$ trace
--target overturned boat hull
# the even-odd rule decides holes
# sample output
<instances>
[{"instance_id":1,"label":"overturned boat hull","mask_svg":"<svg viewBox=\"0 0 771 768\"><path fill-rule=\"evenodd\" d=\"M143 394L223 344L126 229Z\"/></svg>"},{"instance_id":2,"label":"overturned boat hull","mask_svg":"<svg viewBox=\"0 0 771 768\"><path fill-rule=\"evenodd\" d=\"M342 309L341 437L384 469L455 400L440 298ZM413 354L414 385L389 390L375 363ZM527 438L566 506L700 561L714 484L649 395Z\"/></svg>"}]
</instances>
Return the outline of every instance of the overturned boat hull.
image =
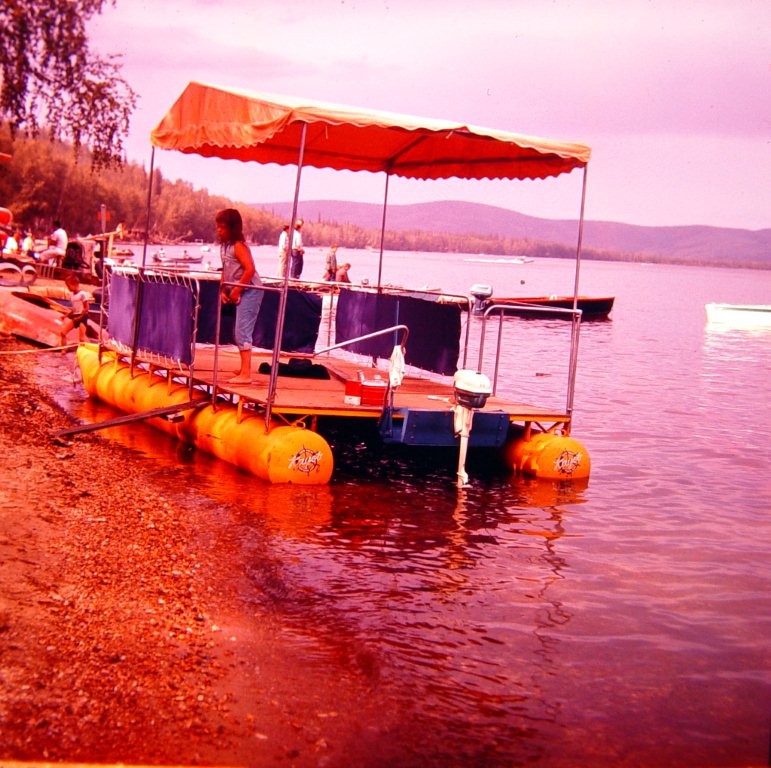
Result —
<instances>
[{"instance_id":1,"label":"overturned boat hull","mask_svg":"<svg viewBox=\"0 0 771 768\"><path fill-rule=\"evenodd\" d=\"M20 290L0 288L0 331L48 347L59 347L62 342L62 326L68 312L67 307L45 296ZM77 344L79 340L79 333L77 329L71 329L64 340L66 344ZM93 336L98 334L98 330L92 325L88 325L88 333Z\"/></svg>"}]
</instances>

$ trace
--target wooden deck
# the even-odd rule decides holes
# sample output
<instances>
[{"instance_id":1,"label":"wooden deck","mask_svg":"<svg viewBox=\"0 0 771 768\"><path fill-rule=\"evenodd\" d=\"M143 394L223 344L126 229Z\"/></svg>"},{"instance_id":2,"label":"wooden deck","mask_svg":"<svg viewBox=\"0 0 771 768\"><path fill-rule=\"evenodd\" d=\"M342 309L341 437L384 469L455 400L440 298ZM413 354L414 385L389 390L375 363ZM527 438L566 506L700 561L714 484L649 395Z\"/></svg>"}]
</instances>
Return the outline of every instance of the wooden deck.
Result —
<instances>
[{"instance_id":1,"label":"wooden deck","mask_svg":"<svg viewBox=\"0 0 771 768\"><path fill-rule=\"evenodd\" d=\"M364 366L360 363L325 354L314 357L304 356L314 364L324 366L330 375L329 379L304 378L282 375L278 377L275 398L272 408L273 413L289 416L322 416L380 418L382 405L354 405L345 402L345 386L347 381L357 381L360 370L368 381L379 375L387 382L388 371ZM271 365L271 353L254 350L252 366L252 383L248 385L229 385L228 381L238 370L239 360L237 351L232 347L218 349L216 390L259 404L267 403L270 374L257 372L262 364ZM452 383L421 376L406 375L394 395L394 407L415 410L450 411L454 403ZM567 423L571 420L565 411L547 409L530 404L510 401L496 396L490 396L483 410L505 412L512 423L546 422ZM215 383L214 368L214 348L197 348L193 376L194 382L212 387ZM282 354L280 363L287 363L290 358L302 358L303 355Z\"/></svg>"}]
</instances>

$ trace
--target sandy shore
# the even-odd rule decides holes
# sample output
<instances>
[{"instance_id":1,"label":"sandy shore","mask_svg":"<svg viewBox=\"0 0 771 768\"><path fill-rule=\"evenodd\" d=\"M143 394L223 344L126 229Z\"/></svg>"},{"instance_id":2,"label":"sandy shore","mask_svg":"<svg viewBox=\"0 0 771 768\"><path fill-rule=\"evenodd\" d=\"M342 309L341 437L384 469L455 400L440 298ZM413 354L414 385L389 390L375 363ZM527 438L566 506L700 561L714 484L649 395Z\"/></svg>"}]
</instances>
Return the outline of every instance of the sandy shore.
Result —
<instances>
[{"instance_id":1,"label":"sandy shore","mask_svg":"<svg viewBox=\"0 0 771 768\"><path fill-rule=\"evenodd\" d=\"M36 357L4 353L30 347L9 337L0 338L0 563L0 760L245 765L387 765L387 728L372 725L368 683L355 673L309 665L301 651L281 639L280 627L258 620L239 600L237 564L217 550L202 518L200 498L194 503L172 474L152 475L135 454L93 432L61 440L53 435L73 422L26 372Z\"/></svg>"}]
</instances>

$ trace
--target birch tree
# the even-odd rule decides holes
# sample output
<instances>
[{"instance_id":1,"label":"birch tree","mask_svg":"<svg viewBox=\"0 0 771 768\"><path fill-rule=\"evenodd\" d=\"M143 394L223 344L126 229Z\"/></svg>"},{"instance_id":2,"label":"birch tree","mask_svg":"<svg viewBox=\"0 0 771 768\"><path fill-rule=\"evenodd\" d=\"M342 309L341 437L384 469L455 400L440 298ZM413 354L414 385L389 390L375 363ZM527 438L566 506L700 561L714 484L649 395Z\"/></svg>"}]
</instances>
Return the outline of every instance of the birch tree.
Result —
<instances>
[{"instance_id":1,"label":"birch tree","mask_svg":"<svg viewBox=\"0 0 771 768\"><path fill-rule=\"evenodd\" d=\"M89 50L86 26L88 19L101 12L106 0L0 0L0 121L9 127L12 138L19 133L35 138L43 129L55 140L70 142L77 152L83 145L90 150L93 166L97 168L121 164L124 160L123 141L128 132L130 116L136 104L137 95L121 76L117 56L100 57Z\"/></svg>"}]
</instances>

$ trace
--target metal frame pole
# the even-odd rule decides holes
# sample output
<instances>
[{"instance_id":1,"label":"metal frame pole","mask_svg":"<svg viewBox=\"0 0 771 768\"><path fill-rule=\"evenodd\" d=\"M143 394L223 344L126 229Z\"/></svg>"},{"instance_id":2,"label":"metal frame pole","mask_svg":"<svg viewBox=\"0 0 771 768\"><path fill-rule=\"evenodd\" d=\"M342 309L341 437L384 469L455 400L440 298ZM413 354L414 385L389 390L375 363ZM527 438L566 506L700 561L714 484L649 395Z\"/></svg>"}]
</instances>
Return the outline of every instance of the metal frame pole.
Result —
<instances>
[{"instance_id":1,"label":"metal frame pole","mask_svg":"<svg viewBox=\"0 0 771 768\"><path fill-rule=\"evenodd\" d=\"M388 202L388 198L390 175L390 171L386 171L386 178L384 196L383 211L381 225L378 271L377 290L379 294L381 291L383 258L384 254L384 236L385 232Z\"/></svg>"},{"instance_id":2,"label":"metal frame pole","mask_svg":"<svg viewBox=\"0 0 771 768\"><path fill-rule=\"evenodd\" d=\"M155 147L152 145L151 154L148 187L146 210L146 222L145 235L143 243L142 261L141 265L143 269L146 265L146 258L149 235L151 214L151 204L153 185Z\"/></svg>"},{"instance_id":3,"label":"metal frame pole","mask_svg":"<svg viewBox=\"0 0 771 768\"><path fill-rule=\"evenodd\" d=\"M292 248L296 221L302 169L307 130L307 123L303 123L302 128L292 212L287 247L287 264L282 291L280 295L276 329L266 405L265 421L266 429L270 426L271 415L277 386L278 372L278 366L285 322Z\"/></svg>"},{"instance_id":4,"label":"metal frame pole","mask_svg":"<svg viewBox=\"0 0 771 768\"><path fill-rule=\"evenodd\" d=\"M580 313L573 318L570 361L569 365L568 388L566 402L566 411L571 417L574 401L578 351L581 318ZM584 223L587 183L588 165L584 165L577 246L576 255L576 264L573 303L573 309L576 313L579 289L579 280Z\"/></svg>"}]
</instances>

